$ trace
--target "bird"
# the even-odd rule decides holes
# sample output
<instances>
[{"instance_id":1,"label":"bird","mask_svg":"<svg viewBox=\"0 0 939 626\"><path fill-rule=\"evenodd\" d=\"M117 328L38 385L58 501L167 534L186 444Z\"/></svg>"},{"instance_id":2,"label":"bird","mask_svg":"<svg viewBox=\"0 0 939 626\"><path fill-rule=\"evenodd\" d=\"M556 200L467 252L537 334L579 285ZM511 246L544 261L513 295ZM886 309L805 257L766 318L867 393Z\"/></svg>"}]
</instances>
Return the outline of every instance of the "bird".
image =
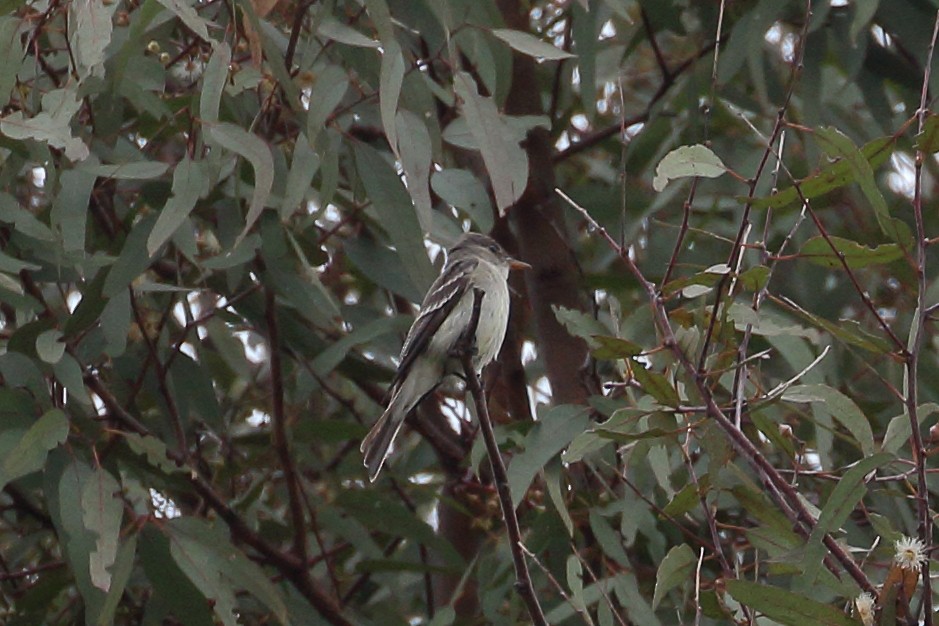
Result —
<instances>
[{"instance_id":1,"label":"bird","mask_svg":"<svg viewBox=\"0 0 939 626\"><path fill-rule=\"evenodd\" d=\"M398 366L389 390L390 399L384 412L363 440L360 449L371 483L376 480L390 452L391 447L408 414L450 374L461 372L459 359L453 352L472 318L475 287L483 291L472 361L477 374L496 357L504 340L509 315L510 301L507 279L511 269L530 269L530 265L513 258L492 237L470 232L462 235L448 251L445 264L423 299L419 313L408 332L401 350Z\"/></svg>"}]
</instances>

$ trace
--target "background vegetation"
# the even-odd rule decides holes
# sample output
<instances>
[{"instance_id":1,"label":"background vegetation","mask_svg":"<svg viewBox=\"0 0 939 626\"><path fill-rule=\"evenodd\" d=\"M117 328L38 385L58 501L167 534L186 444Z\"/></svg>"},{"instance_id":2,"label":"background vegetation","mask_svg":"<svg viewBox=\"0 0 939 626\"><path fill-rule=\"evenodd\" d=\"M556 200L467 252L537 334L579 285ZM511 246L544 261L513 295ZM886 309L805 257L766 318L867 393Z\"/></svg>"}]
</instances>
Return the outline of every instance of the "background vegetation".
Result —
<instances>
[{"instance_id":1,"label":"background vegetation","mask_svg":"<svg viewBox=\"0 0 939 626\"><path fill-rule=\"evenodd\" d=\"M534 270L513 278L513 316L505 348L485 378L537 596L550 624L931 623L934 591L913 540L905 571L893 558L902 535L931 546L939 367L933 312L939 298L934 243L939 231L935 205L939 127L929 110L939 79L931 68L937 9L931 1L395 0L0 0L0 485L0 613L5 624L526 624L489 466L457 381L425 402L378 483L367 484L357 444L377 415L404 334L447 246L466 227L492 234ZM876 615L852 610L861 591L872 594Z\"/></svg>"}]
</instances>

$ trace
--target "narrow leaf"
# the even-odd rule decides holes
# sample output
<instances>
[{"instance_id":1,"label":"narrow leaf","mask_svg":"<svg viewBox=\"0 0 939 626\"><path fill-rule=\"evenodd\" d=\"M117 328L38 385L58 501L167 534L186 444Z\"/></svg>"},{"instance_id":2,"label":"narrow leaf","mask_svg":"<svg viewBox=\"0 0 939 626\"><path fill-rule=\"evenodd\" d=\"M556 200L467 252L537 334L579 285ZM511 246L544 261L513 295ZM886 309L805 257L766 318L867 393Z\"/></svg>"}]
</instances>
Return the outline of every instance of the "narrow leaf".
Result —
<instances>
[{"instance_id":1,"label":"narrow leaf","mask_svg":"<svg viewBox=\"0 0 939 626\"><path fill-rule=\"evenodd\" d=\"M680 544L670 549L660 564L657 572L652 605L653 610L657 608L668 591L688 581L694 569L697 558L693 550L686 544Z\"/></svg>"},{"instance_id":2,"label":"narrow leaf","mask_svg":"<svg viewBox=\"0 0 939 626\"><path fill-rule=\"evenodd\" d=\"M198 162L190 160L187 154L177 165L174 172L172 187L172 195L160 212L156 222L147 240L147 254L153 256L164 243L170 239L179 227L183 225L194 207L201 194L207 191L206 187L207 179L205 172Z\"/></svg>"},{"instance_id":3,"label":"narrow leaf","mask_svg":"<svg viewBox=\"0 0 939 626\"><path fill-rule=\"evenodd\" d=\"M64 413L58 409L53 409L45 414L28 429L19 441L0 463L0 486L5 485L14 480L43 468L49 452L63 443L67 439L69 428L69 422Z\"/></svg>"},{"instance_id":4,"label":"narrow leaf","mask_svg":"<svg viewBox=\"0 0 939 626\"><path fill-rule=\"evenodd\" d=\"M589 423L589 413L587 408L571 405L561 405L552 408L542 415L525 438L524 450L513 457L507 471L510 489L515 503L519 503L535 476L549 460L559 453L579 434L584 431Z\"/></svg>"},{"instance_id":5,"label":"narrow leaf","mask_svg":"<svg viewBox=\"0 0 939 626\"><path fill-rule=\"evenodd\" d=\"M727 592L737 601L765 614L769 618L788 626L804 626L808 624L823 626L858 626L859 622L848 617L840 609L820 603L807 597L803 594L796 594L777 587L771 587L744 580L727 580L726 585Z\"/></svg>"},{"instance_id":6,"label":"narrow leaf","mask_svg":"<svg viewBox=\"0 0 939 626\"><path fill-rule=\"evenodd\" d=\"M792 402L803 402L821 403L848 431L857 442L865 455L874 454L875 448L872 430L870 423L864 414L854 401L841 392L826 385L817 384L815 385L800 385L789 388L782 396L784 400Z\"/></svg>"},{"instance_id":7,"label":"narrow leaf","mask_svg":"<svg viewBox=\"0 0 939 626\"><path fill-rule=\"evenodd\" d=\"M454 88L463 103L462 110L466 118L471 133L479 147L491 181L498 208L501 215L519 199L527 186L528 176L528 155L512 137L505 127L505 122L498 112L494 100L480 95L472 76L464 72L459 72L454 80Z\"/></svg>"},{"instance_id":8,"label":"narrow leaf","mask_svg":"<svg viewBox=\"0 0 939 626\"><path fill-rule=\"evenodd\" d=\"M822 147L830 156L844 159L848 163L853 177L858 183L865 196L870 203L882 231L892 238L896 238L887 206L882 193L876 184L872 166L851 140L839 130L833 127L816 128L815 135Z\"/></svg>"},{"instance_id":9,"label":"narrow leaf","mask_svg":"<svg viewBox=\"0 0 939 626\"><path fill-rule=\"evenodd\" d=\"M509 29L492 29L492 34L507 44L515 50L538 59L553 60L562 60L576 56L544 41L527 32Z\"/></svg>"},{"instance_id":10,"label":"narrow leaf","mask_svg":"<svg viewBox=\"0 0 939 626\"><path fill-rule=\"evenodd\" d=\"M254 170L254 187L244 228L237 238L233 247L237 246L250 230L260 215L270 195L274 179L274 167L273 158L269 147L261 138L233 124L222 122L208 127L210 137L219 144L245 158L252 166Z\"/></svg>"},{"instance_id":11,"label":"narrow leaf","mask_svg":"<svg viewBox=\"0 0 939 626\"><path fill-rule=\"evenodd\" d=\"M96 535L95 550L90 553L89 562L91 581L94 586L106 592L110 590L112 577L110 570L116 559L123 508L122 501L115 495L120 491L120 486L110 473L98 467L85 483L81 498L84 526Z\"/></svg>"}]
</instances>

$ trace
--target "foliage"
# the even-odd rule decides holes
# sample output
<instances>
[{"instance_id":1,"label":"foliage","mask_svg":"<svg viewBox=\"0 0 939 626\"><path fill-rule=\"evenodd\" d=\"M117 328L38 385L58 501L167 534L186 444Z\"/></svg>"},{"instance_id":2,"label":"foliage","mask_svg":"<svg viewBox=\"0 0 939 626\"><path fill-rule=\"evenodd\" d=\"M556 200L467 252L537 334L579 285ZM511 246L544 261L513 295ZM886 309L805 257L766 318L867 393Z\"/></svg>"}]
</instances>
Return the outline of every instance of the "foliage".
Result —
<instances>
[{"instance_id":1,"label":"foliage","mask_svg":"<svg viewBox=\"0 0 939 626\"><path fill-rule=\"evenodd\" d=\"M458 380L443 386L423 404L378 483L368 484L357 445L380 410L402 338L448 244L465 228L489 232L535 269L513 279L513 319L503 354L484 377L536 594L551 624L805 623L932 622L927 550L932 540L933 461L939 396L934 313L938 118L926 110L939 79L930 69L936 13L922 0L680 2L653 0L372 0L358 1L6 0L0 13L0 452L0 608L7 624L524 624L497 496ZM872 593L874 615L852 609L861 591ZM895 541L905 540L910 559L894 561Z\"/></svg>"}]
</instances>

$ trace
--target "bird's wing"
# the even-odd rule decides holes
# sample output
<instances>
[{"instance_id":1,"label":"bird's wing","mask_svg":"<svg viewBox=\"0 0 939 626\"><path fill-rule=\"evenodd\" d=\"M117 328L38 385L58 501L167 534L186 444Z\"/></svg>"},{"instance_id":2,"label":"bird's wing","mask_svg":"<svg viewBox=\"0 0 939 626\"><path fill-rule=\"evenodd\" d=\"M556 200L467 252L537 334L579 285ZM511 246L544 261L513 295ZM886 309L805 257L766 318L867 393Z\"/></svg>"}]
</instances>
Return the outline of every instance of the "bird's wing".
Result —
<instances>
[{"instance_id":1,"label":"bird's wing","mask_svg":"<svg viewBox=\"0 0 939 626\"><path fill-rule=\"evenodd\" d=\"M413 363L427 348L431 339L460 300L469 287L471 274L478 264L476 259L461 259L447 266L434 282L424 299L418 316L410 329L403 345L399 364L392 387L396 386L407 374Z\"/></svg>"}]
</instances>

